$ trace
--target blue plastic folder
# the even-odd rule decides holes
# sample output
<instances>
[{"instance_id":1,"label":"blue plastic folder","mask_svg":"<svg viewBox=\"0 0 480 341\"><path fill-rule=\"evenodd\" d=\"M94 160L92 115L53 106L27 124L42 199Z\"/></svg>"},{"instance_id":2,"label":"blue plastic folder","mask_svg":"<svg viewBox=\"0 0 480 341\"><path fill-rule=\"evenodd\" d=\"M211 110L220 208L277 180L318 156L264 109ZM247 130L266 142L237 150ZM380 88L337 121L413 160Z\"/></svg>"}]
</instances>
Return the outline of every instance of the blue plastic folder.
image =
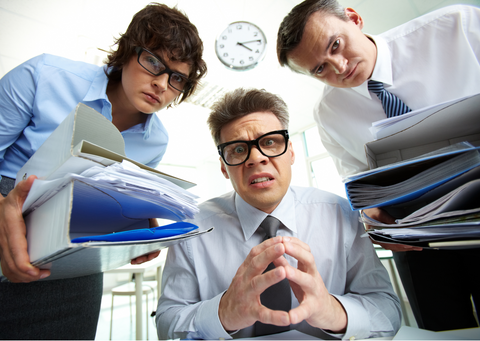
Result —
<instances>
[{"instance_id":1,"label":"blue plastic folder","mask_svg":"<svg viewBox=\"0 0 480 341\"><path fill-rule=\"evenodd\" d=\"M375 169L352 176L345 181L346 194L352 209L356 210L393 205L416 199L433 189L480 165L480 147L470 146L466 148L452 151L448 149L443 152L400 162ZM449 164L440 170L438 167L458 159L458 163ZM423 180L415 180L415 176L424 174ZM458 157L463 157L462 161Z\"/></svg>"},{"instance_id":2,"label":"blue plastic folder","mask_svg":"<svg viewBox=\"0 0 480 341\"><path fill-rule=\"evenodd\" d=\"M196 229L198 229L198 226L185 222L178 222L172 224L145 229L138 229L102 235L79 237L71 240L71 243L80 243L96 241L101 242L137 241L157 239L175 236L187 233Z\"/></svg>"}]
</instances>

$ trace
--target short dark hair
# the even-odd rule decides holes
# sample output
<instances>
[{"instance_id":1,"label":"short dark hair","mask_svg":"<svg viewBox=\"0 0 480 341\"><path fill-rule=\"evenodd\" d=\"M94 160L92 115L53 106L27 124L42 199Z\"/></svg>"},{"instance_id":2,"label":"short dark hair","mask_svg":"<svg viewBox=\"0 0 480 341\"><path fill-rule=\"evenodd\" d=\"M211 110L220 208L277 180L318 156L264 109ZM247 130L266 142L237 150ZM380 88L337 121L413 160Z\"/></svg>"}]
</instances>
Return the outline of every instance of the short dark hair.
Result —
<instances>
[{"instance_id":1,"label":"short dark hair","mask_svg":"<svg viewBox=\"0 0 480 341\"><path fill-rule=\"evenodd\" d=\"M313 13L321 11L322 12L333 15L342 20L348 21L348 17L346 15L343 7L335 0L306 0L293 8L290 12L283 20L279 28L277 36L277 57L281 66L286 66L290 67L288 61L287 54L294 50L301 42L307 21Z\"/></svg>"},{"instance_id":2,"label":"short dark hair","mask_svg":"<svg viewBox=\"0 0 480 341\"><path fill-rule=\"evenodd\" d=\"M164 52L170 60L174 61L185 62L191 65L191 71L189 75L189 79L192 83L192 87L187 91L183 93L180 99L177 97L174 104L179 104L194 92L201 78L205 75L207 68L205 61L202 59L203 49L203 43L199 36L197 28L190 22L187 16L175 7L171 8L163 4L155 3L151 3L135 14L125 33L120 36L115 42L118 48L109 54L106 60L107 66L112 68L107 75L110 81L117 82L121 80L123 66L126 64L135 53L135 47L143 47L153 51L160 50Z\"/></svg>"},{"instance_id":3,"label":"short dark hair","mask_svg":"<svg viewBox=\"0 0 480 341\"><path fill-rule=\"evenodd\" d=\"M223 98L214 103L207 121L212 136L216 145L222 142L220 138L221 130L225 125L237 119L255 112L270 112L276 115L284 129L288 129L289 121L288 109L286 103L278 96L268 92L263 89L250 89L238 88L236 90L226 93Z\"/></svg>"}]
</instances>

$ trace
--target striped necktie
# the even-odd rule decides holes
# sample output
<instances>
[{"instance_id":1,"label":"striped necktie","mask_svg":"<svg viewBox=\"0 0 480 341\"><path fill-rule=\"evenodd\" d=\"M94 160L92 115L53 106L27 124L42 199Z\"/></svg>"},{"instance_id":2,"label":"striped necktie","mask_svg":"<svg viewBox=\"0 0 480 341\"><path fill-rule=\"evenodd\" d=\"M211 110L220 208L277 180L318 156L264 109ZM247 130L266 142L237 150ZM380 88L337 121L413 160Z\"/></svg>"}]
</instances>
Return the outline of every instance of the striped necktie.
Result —
<instances>
[{"instance_id":1,"label":"striped necktie","mask_svg":"<svg viewBox=\"0 0 480 341\"><path fill-rule=\"evenodd\" d=\"M393 94L384 89L383 83L381 82L370 80L368 83L368 90L372 92L377 95L381 102L385 112L388 118L403 115L403 114L411 111L411 109L399 98Z\"/></svg>"},{"instance_id":2,"label":"striped necktie","mask_svg":"<svg viewBox=\"0 0 480 341\"><path fill-rule=\"evenodd\" d=\"M262 304L266 307L273 310L282 310L288 312L291 308L291 290L290 285L287 279L285 279L280 282L266 289L260 296ZM265 219L260 225L259 230L263 229L266 233L265 240L276 236L278 228L283 225L279 220L274 217L269 215ZM265 324L258 321L254 324L255 330L255 336L268 335L290 330L290 326L278 326ZM270 263L265 272L275 268L274 264Z\"/></svg>"}]
</instances>

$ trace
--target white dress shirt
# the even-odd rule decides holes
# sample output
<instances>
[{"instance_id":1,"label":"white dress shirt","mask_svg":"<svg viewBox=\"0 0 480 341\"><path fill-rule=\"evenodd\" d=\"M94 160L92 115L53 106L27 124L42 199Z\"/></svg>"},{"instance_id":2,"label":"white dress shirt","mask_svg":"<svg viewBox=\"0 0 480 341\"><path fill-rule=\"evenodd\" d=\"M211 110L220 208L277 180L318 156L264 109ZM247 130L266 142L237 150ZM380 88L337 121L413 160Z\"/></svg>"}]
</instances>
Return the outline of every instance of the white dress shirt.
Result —
<instances>
[{"instance_id":1,"label":"white dress shirt","mask_svg":"<svg viewBox=\"0 0 480 341\"><path fill-rule=\"evenodd\" d=\"M413 110L475 94L480 92L480 9L475 7L455 5L437 10L406 23L377 36L371 36L377 47L377 59L371 79L383 82L386 89L400 98ZM334 88L326 85L323 95L315 110L315 117L323 144L332 157L341 176L346 176L368 169L364 148L364 144L374 139L369 130L372 123L386 118L381 102L376 95L369 93L367 82L355 88Z\"/></svg>"},{"instance_id":2,"label":"white dress shirt","mask_svg":"<svg viewBox=\"0 0 480 341\"><path fill-rule=\"evenodd\" d=\"M291 328L319 337L363 338L394 335L400 326L401 316L399 301L392 288L388 274L378 258L369 239L360 237L364 232L357 213L351 210L346 200L330 193L313 188L290 187L282 201L271 215L279 219L287 228L279 230L277 235L296 237L309 245L318 269L328 291L340 301L348 314L348 324L345 335L329 334L323 330L311 327L305 321ZM253 327L243 329L231 335L226 332L219 321L218 310L220 299L229 286L238 269L252 248L262 242L264 233L257 232L258 227L267 215L246 203L238 194L232 192L220 197L212 199L200 205L200 211L192 222L198 225L201 231L214 226L214 232L184 242L169 248L162 283L162 292L157 311L157 330L160 339L187 338L212 339L253 336ZM287 261L296 268L296 260L287 255ZM298 302L292 292L292 309L298 306Z\"/></svg>"}]
</instances>

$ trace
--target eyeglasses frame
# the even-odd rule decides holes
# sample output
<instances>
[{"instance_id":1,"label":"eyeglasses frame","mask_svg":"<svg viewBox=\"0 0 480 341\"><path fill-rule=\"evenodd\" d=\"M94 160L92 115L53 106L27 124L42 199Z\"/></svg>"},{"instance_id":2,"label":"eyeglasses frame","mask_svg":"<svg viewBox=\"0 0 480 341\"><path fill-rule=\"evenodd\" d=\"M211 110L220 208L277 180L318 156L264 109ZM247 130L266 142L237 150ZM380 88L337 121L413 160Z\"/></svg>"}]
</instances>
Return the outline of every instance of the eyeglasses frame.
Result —
<instances>
[{"instance_id":1,"label":"eyeglasses frame","mask_svg":"<svg viewBox=\"0 0 480 341\"><path fill-rule=\"evenodd\" d=\"M138 64L148 72L153 75L155 76L159 76L165 73L169 74L168 75L168 84L174 88L176 90L183 93L187 92L192 86L191 82L188 78L181 74L168 68L165 62L158 56L152 52L145 48L136 46L135 50L137 54L137 60ZM142 65L140 61L140 57L143 51L144 51L150 54L156 58L164 65L165 69L162 71L156 74L149 70L143 65ZM178 75L184 79L188 80L187 81L185 88L182 90L176 88L170 83L171 75L174 74Z\"/></svg>"},{"instance_id":2,"label":"eyeglasses frame","mask_svg":"<svg viewBox=\"0 0 480 341\"><path fill-rule=\"evenodd\" d=\"M244 163L249 159L252 147L252 146L256 146L260 153L265 156L271 158L280 156L284 154L288 150L288 146L289 136L288 130L280 130L272 131L268 133L262 135L256 139L248 141L242 140L231 141L217 145L217 150L219 154L227 166L236 166L240 165ZM277 155L273 156L266 155L262 150L259 145L259 141L266 136L275 134L280 134L284 136L285 142L285 148L283 152ZM248 151L247 156L243 162L236 164L229 164L226 160L223 153L224 148L229 145L235 143L245 143L248 147Z\"/></svg>"}]
</instances>

